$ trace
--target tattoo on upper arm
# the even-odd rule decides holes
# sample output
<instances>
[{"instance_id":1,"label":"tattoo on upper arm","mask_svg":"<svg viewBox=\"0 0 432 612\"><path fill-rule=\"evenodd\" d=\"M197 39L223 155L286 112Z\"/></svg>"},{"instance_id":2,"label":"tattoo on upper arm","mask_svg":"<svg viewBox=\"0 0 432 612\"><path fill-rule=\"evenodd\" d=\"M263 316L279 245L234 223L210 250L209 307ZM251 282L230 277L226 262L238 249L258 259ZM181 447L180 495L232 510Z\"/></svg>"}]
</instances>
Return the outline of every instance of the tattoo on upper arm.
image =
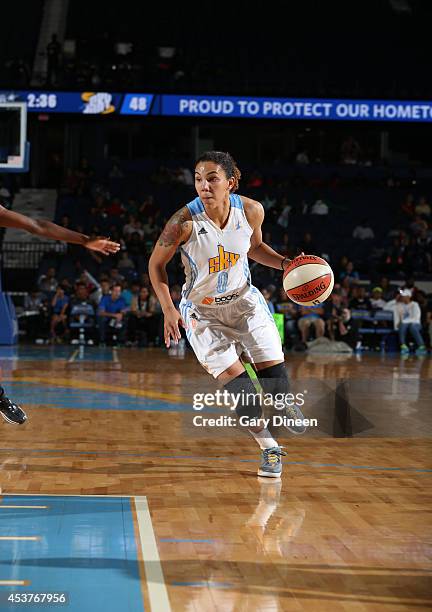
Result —
<instances>
[{"instance_id":1,"label":"tattoo on upper arm","mask_svg":"<svg viewBox=\"0 0 432 612\"><path fill-rule=\"evenodd\" d=\"M184 224L186 222L189 220L187 216L187 209L184 208L179 211L175 213L167 223L159 238L158 242L159 246L170 247L174 246L179 240L183 234Z\"/></svg>"}]
</instances>

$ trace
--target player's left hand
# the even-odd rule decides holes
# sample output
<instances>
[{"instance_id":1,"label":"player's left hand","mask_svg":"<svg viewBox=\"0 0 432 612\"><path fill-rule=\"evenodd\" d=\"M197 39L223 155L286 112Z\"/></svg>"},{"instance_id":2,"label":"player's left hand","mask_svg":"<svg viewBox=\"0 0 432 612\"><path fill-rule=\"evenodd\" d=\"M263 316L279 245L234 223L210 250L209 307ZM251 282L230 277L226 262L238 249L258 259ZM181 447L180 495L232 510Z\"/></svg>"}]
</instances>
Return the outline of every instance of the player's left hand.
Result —
<instances>
[{"instance_id":1,"label":"player's left hand","mask_svg":"<svg viewBox=\"0 0 432 612\"><path fill-rule=\"evenodd\" d=\"M115 254L120 250L121 246L120 244L103 237L98 237L92 240L88 240L84 246L88 249L94 251L99 252L105 255Z\"/></svg>"}]
</instances>

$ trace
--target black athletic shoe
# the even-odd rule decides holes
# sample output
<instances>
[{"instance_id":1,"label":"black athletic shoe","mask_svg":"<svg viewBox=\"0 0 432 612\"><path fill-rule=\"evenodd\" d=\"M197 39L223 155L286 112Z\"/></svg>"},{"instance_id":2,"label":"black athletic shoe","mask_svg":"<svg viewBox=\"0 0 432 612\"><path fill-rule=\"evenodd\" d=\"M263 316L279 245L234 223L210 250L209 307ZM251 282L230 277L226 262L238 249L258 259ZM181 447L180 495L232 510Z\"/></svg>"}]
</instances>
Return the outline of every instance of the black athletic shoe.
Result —
<instances>
[{"instance_id":1,"label":"black athletic shoe","mask_svg":"<svg viewBox=\"0 0 432 612\"><path fill-rule=\"evenodd\" d=\"M8 422L12 424L23 424L27 419L25 412L17 405L12 402L5 394L4 389L0 386L0 413L3 418Z\"/></svg>"}]
</instances>

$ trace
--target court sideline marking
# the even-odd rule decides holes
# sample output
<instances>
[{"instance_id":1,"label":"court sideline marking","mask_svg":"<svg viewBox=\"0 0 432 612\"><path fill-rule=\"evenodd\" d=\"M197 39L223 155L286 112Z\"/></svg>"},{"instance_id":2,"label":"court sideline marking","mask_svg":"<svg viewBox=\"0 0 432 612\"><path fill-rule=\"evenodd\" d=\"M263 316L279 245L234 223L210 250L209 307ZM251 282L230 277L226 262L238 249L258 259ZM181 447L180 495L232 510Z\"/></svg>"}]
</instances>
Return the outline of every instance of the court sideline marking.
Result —
<instances>
[{"instance_id":1,"label":"court sideline marking","mask_svg":"<svg viewBox=\"0 0 432 612\"><path fill-rule=\"evenodd\" d=\"M171 612L171 609L161 564L147 500L146 496L134 496L114 494L115 495L103 495L99 494L91 495L67 494L25 493L5 493L2 497L14 496L37 497L95 497L102 498L106 497L129 498L134 500L142 556L145 569L147 586L150 602L151 610L155 612ZM22 586L28 584L27 581L0 581L0 586L11 585L17 585Z\"/></svg>"},{"instance_id":2,"label":"court sideline marking","mask_svg":"<svg viewBox=\"0 0 432 612\"><path fill-rule=\"evenodd\" d=\"M151 609L157 612L170 612L171 610L157 546L146 496L134 496L137 519L146 577Z\"/></svg>"}]
</instances>

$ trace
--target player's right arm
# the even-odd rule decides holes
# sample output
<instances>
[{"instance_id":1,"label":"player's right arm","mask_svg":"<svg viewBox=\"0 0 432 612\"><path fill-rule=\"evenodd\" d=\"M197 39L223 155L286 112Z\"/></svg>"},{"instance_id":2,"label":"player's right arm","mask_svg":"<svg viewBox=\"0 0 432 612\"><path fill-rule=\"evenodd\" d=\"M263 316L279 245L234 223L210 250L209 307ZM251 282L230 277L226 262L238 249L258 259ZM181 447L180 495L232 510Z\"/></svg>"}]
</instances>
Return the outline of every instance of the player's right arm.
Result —
<instances>
[{"instance_id":1,"label":"player's right arm","mask_svg":"<svg viewBox=\"0 0 432 612\"><path fill-rule=\"evenodd\" d=\"M0 227L21 229L28 232L39 236L81 245L93 251L101 252L106 255L115 253L119 250L120 245L105 238L99 237L95 239L91 239L87 236L81 233L73 231L46 220L42 220L34 219L25 215L9 210L0 205Z\"/></svg>"},{"instance_id":2,"label":"player's right arm","mask_svg":"<svg viewBox=\"0 0 432 612\"><path fill-rule=\"evenodd\" d=\"M175 307L171 298L168 282L168 275L166 269L167 264L173 258L178 247L189 239L192 231L192 217L187 207L183 207L172 216L167 223L154 248L149 263L149 273L151 282L161 305L162 310L164 314L164 337L166 346L169 347L171 337L177 343L181 337L179 328L179 324L185 325L179 312Z\"/></svg>"}]
</instances>

